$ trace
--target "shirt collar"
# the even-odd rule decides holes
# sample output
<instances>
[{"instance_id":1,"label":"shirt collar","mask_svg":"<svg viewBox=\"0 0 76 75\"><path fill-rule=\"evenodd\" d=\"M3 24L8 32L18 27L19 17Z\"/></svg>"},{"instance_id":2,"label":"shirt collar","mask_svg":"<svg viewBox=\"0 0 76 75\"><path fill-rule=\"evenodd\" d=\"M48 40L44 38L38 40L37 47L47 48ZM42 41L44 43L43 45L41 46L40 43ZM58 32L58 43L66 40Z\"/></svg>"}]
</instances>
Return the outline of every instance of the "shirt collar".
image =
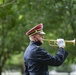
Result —
<instances>
[{"instance_id":1,"label":"shirt collar","mask_svg":"<svg viewBox=\"0 0 76 75\"><path fill-rule=\"evenodd\" d=\"M34 44L38 46L42 45L43 44L39 41L35 42L34 41L30 41L31 44Z\"/></svg>"}]
</instances>

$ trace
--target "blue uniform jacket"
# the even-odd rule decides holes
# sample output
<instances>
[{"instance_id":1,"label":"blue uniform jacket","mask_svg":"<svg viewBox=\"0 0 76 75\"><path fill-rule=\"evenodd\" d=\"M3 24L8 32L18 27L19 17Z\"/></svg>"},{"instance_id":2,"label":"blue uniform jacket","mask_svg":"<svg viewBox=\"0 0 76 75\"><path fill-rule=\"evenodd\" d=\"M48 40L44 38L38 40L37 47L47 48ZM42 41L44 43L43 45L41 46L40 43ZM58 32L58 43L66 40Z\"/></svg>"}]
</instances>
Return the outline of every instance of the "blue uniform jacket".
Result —
<instances>
[{"instance_id":1,"label":"blue uniform jacket","mask_svg":"<svg viewBox=\"0 0 76 75\"><path fill-rule=\"evenodd\" d=\"M49 75L48 70L48 65L53 66L59 66L63 63L66 58L68 54L63 48L59 48L59 49L56 55L54 56L53 56L50 54L46 52L46 50L40 47L41 43L39 42L35 42L31 41L29 45L25 51L24 55L25 69L25 75Z\"/></svg>"}]
</instances>

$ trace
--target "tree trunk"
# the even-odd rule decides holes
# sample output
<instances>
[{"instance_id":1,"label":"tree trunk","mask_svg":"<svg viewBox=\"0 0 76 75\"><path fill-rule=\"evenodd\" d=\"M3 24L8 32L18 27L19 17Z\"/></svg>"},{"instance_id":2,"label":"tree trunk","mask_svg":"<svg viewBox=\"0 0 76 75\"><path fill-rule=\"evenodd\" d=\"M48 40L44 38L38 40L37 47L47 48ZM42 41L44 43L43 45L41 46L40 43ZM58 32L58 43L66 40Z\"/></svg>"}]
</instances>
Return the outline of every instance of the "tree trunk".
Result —
<instances>
[{"instance_id":1,"label":"tree trunk","mask_svg":"<svg viewBox=\"0 0 76 75\"><path fill-rule=\"evenodd\" d=\"M2 67L0 65L0 75L2 75Z\"/></svg>"}]
</instances>

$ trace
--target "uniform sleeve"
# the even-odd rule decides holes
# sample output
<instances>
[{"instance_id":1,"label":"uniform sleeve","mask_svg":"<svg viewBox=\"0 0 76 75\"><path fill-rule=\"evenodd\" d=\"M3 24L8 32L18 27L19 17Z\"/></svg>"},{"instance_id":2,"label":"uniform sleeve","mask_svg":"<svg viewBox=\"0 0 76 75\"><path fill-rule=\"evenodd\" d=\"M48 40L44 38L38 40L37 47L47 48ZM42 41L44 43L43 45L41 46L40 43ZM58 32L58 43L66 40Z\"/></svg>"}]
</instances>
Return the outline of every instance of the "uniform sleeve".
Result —
<instances>
[{"instance_id":1,"label":"uniform sleeve","mask_svg":"<svg viewBox=\"0 0 76 75\"><path fill-rule=\"evenodd\" d=\"M40 63L52 66L60 66L65 60L68 55L68 54L63 48L59 48L59 49L56 55L54 56L51 55L44 50L40 48L36 51L36 58L38 63Z\"/></svg>"},{"instance_id":2,"label":"uniform sleeve","mask_svg":"<svg viewBox=\"0 0 76 75\"><path fill-rule=\"evenodd\" d=\"M25 71L24 69L25 75L29 75L29 72L28 71L26 62L24 62L25 64Z\"/></svg>"}]
</instances>

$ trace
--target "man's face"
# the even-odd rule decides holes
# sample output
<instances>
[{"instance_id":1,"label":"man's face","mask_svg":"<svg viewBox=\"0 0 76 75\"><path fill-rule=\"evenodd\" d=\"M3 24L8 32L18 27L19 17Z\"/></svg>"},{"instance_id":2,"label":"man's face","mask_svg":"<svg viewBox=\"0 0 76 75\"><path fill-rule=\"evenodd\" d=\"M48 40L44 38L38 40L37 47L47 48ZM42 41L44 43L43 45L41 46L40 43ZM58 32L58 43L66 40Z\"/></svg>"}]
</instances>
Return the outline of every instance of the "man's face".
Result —
<instances>
[{"instance_id":1,"label":"man's face","mask_svg":"<svg viewBox=\"0 0 76 75\"><path fill-rule=\"evenodd\" d=\"M42 43L43 43L44 35L40 34L36 34L36 38Z\"/></svg>"}]
</instances>

